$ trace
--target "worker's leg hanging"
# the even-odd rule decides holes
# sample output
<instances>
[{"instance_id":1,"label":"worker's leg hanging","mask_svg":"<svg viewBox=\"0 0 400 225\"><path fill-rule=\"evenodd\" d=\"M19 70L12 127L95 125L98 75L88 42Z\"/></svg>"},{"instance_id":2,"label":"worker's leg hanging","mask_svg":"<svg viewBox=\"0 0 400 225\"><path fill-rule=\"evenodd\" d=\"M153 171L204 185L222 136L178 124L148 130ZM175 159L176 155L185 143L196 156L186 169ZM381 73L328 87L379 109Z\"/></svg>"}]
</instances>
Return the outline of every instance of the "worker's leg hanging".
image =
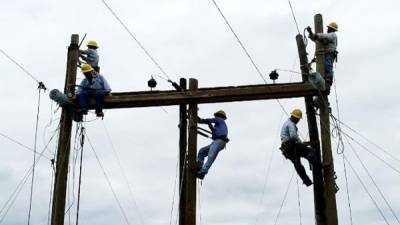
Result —
<instances>
[{"instance_id":1,"label":"worker's leg hanging","mask_svg":"<svg viewBox=\"0 0 400 225\"><path fill-rule=\"evenodd\" d=\"M200 171L202 173L208 174L208 171L217 157L218 153L223 149L225 145L225 141L224 141L220 139L215 139L211 144L209 148L208 157L206 162Z\"/></svg>"},{"instance_id":2,"label":"worker's leg hanging","mask_svg":"<svg viewBox=\"0 0 400 225\"><path fill-rule=\"evenodd\" d=\"M205 157L207 157L208 156L211 144L209 145L208 145L200 149L198 154L197 163L197 171L200 171L202 168L204 163Z\"/></svg>"},{"instance_id":3,"label":"worker's leg hanging","mask_svg":"<svg viewBox=\"0 0 400 225\"><path fill-rule=\"evenodd\" d=\"M303 165L301 163L301 157L302 153L300 149L297 149L297 143L293 149L294 151L293 157L290 158L290 159L294 165L296 171L299 176L302 180L303 182L306 186L310 186L312 183L312 182L308 176Z\"/></svg>"}]
</instances>

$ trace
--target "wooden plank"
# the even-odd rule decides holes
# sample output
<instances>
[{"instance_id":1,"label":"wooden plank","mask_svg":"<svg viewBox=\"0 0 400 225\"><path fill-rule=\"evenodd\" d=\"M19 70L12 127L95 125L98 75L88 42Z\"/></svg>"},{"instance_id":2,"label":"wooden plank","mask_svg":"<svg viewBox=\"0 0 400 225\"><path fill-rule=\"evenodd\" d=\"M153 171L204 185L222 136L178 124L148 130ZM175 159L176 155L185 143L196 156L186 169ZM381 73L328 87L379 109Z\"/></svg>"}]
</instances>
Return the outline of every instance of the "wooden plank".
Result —
<instances>
[{"instance_id":1,"label":"wooden plank","mask_svg":"<svg viewBox=\"0 0 400 225\"><path fill-rule=\"evenodd\" d=\"M198 104L224 102L245 101L275 99L288 98L310 96L317 95L318 91L309 83L287 83L285 84L253 85L247 86L228 87L206 88L202 88L195 92L189 90L180 92L172 91L135 92L113 93L113 96L107 97L106 96L104 108L108 109L119 108L146 107L175 105L195 103ZM94 101L90 101L92 109Z\"/></svg>"}]
</instances>

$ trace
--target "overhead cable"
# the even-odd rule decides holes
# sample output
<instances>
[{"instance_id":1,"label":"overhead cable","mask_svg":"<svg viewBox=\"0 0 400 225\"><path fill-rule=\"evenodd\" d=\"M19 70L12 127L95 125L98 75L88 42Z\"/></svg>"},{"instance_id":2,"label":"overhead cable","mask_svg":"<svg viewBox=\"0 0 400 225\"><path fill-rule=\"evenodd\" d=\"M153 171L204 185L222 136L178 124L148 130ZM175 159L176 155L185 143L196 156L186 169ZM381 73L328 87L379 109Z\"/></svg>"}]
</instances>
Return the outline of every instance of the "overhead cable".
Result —
<instances>
[{"instance_id":1,"label":"overhead cable","mask_svg":"<svg viewBox=\"0 0 400 225\"><path fill-rule=\"evenodd\" d=\"M130 36L139 46L150 59L158 68L168 80L171 80L167 73L165 71L161 66L149 52L144 46L135 36L132 31L128 28L122 20L117 14L105 0L101 0L102 2L105 6L115 18L123 27L128 33Z\"/></svg>"},{"instance_id":2,"label":"overhead cable","mask_svg":"<svg viewBox=\"0 0 400 225\"><path fill-rule=\"evenodd\" d=\"M0 52L7 58L23 71L24 73L30 77L39 84L39 86L43 87L43 89L47 89L46 88L43 83L43 82L40 81L34 76L26 69L19 63L15 60L8 54L2 49L0 47Z\"/></svg>"}]
</instances>

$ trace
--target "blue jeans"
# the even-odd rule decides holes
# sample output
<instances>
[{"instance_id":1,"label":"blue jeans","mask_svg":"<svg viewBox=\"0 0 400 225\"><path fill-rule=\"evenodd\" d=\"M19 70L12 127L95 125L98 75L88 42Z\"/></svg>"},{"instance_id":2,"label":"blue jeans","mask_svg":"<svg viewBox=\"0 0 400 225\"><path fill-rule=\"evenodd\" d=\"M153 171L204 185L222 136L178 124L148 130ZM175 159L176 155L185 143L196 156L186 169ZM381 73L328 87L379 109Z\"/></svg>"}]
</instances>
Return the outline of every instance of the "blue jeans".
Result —
<instances>
[{"instance_id":1,"label":"blue jeans","mask_svg":"<svg viewBox=\"0 0 400 225\"><path fill-rule=\"evenodd\" d=\"M208 173L208 171L212 165L216 158L219 152L224 148L226 143L224 140L220 139L215 139L211 144L200 149L198 156L197 166L201 173ZM206 162L204 165L204 161L205 157L208 157Z\"/></svg>"},{"instance_id":2,"label":"blue jeans","mask_svg":"<svg viewBox=\"0 0 400 225\"><path fill-rule=\"evenodd\" d=\"M87 109L88 107L88 100L90 97L95 99L96 104L95 108L96 112L101 111L103 111L102 110L104 103L105 92L101 91L85 90L78 95L79 104L80 108Z\"/></svg>"},{"instance_id":3,"label":"blue jeans","mask_svg":"<svg viewBox=\"0 0 400 225\"><path fill-rule=\"evenodd\" d=\"M328 53L326 54L325 55L325 80L328 82L332 83L333 79L334 72L333 71L333 65L336 57L334 53Z\"/></svg>"}]
</instances>

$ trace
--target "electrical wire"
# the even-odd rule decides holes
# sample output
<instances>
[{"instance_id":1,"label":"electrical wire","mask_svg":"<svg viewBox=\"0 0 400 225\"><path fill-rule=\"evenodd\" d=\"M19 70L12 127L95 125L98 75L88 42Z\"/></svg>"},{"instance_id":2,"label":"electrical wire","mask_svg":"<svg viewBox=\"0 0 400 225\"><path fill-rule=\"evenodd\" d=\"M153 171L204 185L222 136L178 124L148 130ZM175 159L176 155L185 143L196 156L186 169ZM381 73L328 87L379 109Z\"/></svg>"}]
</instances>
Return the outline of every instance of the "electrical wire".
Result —
<instances>
[{"instance_id":1,"label":"electrical wire","mask_svg":"<svg viewBox=\"0 0 400 225\"><path fill-rule=\"evenodd\" d=\"M158 68L167 79L168 77L168 80L171 80L167 73L165 71L160 65L143 45L135 36L133 33L125 24L120 18L117 14L105 0L101 0L102 2L105 6L115 18L123 27L128 33L130 36L139 46L150 59Z\"/></svg>"},{"instance_id":2,"label":"electrical wire","mask_svg":"<svg viewBox=\"0 0 400 225\"><path fill-rule=\"evenodd\" d=\"M14 189L12 193L3 206L0 210L0 215L3 215L0 219L0 225L3 222L12 206L13 206L23 187L26 183L28 179L32 172L32 165L27 171L21 180L17 185L18 186ZM50 139L41 152L37 158L35 166L37 166L41 158L44 157L43 153L45 152L48 147L48 146L57 133L58 129L53 133L53 134Z\"/></svg>"},{"instance_id":3,"label":"electrical wire","mask_svg":"<svg viewBox=\"0 0 400 225\"><path fill-rule=\"evenodd\" d=\"M291 3L290 0L288 0L289 5L291 10L292 16L294 20L298 33L299 35L300 33L300 32L296 17L295 16L293 8Z\"/></svg>"},{"instance_id":4,"label":"electrical wire","mask_svg":"<svg viewBox=\"0 0 400 225\"><path fill-rule=\"evenodd\" d=\"M130 225L130 223L123 207L117 195L106 172L104 167L99 158L92 144L88 135L86 133L86 138L94 155L103 174L107 182L107 183L111 190L114 198L116 201L121 212L126 223L126 224Z\"/></svg>"},{"instance_id":5,"label":"electrical wire","mask_svg":"<svg viewBox=\"0 0 400 225\"><path fill-rule=\"evenodd\" d=\"M368 176L371 180L375 187L378 191L380 195L386 204L387 206L390 210L392 214L395 218L398 224L400 224L400 221L390 204L387 199L384 195L382 191L379 187L369 171L362 160L357 152L351 144L349 140L347 139L346 139L352 151L356 156L360 163L364 169Z\"/></svg>"},{"instance_id":6,"label":"electrical wire","mask_svg":"<svg viewBox=\"0 0 400 225\"><path fill-rule=\"evenodd\" d=\"M18 145L32 152L33 152L38 155L43 157L49 160L51 160L51 158L47 156L43 153L41 154L36 152L36 153L35 152L34 149L33 149L22 143L16 140L5 134L0 132L0 136L1 136Z\"/></svg>"},{"instance_id":7,"label":"electrical wire","mask_svg":"<svg viewBox=\"0 0 400 225\"><path fill-rule=\"evenodd\" d=\"M301 204L301 200L299 188L299 179L297 176L296 178L297 193L298 201L299 217L300 225L302 225L302 217Z\"/></svg>"},{"instance_id":8,"label":"electrical wire","mask_svg":"<svg viewBox=\"0 0 400 225\"><path fill-rule=\"evenodd\" d=\"M141 224L143 225L144 223L143 219L142 214L139 207L138 206L133 190L132 186L129 181L127 177L126 173L121 161L118 153L113 142L109 131L104 121L105 120L102 120L102 124L106 134L108 140L110 144L118 165L122 174L126 185L127 185L128 189L134 208L136 208L139 218Z\"/></svg>"},{"instance_id":9,"label":"electrical wire","mask_svg":"<svg viewBox=\"0 0 400 225\"><path fill-rule=\"evenodd\" d=\"M290 180L288 184L282 201L276 217L275 220L274 225L277 225L281 212L282 209L286 200L288 192L290 188L295 172L294 170L293 170Z\"/></svg>"},{"instance_id":10,"label":"electrical wire","mask_svg":"<svg viewBox=\"0 0 400 225\"><path fill-rule=\"evenodd\" d=\"M359 175L350 162L345 155L344 153L343 156L345 160L350 167L364 189L377 209L387 225L390 225L383 212L380 208L379 206L368 190L367 188L361 179Z\"/></svg>"},{"instance_id":11,"label":"electrical wire","mask_svg":"<svg viewBox=\"0 0 400 225\"><path fill-rule=\"evenodd\" d=\"M39 118L40 112L41 92L41 88L39 88L38 91L38 96L37 111L35 127L34 142L34 148L32 172L30 192L29 204L28 215L28 219L27 224L30 225L31 214L32 208L32 204L33 198L35 174L36 160L37 141L38 129Z\"/></svg>"},{"instance_id":12,"label":"electrical wire","mask_svg":"<svg viewBox=\"0 0 400 225\"><path fill-rule=\"evenodd\" d=\"M350 224L353 225L353 221L352 210L350 198L349 187L348 180L347 169L344 157L344 154L342 154L342 159L344 171L346 187L346 192L348 207L349 210Z\"/></svg>"}]
</instances>

